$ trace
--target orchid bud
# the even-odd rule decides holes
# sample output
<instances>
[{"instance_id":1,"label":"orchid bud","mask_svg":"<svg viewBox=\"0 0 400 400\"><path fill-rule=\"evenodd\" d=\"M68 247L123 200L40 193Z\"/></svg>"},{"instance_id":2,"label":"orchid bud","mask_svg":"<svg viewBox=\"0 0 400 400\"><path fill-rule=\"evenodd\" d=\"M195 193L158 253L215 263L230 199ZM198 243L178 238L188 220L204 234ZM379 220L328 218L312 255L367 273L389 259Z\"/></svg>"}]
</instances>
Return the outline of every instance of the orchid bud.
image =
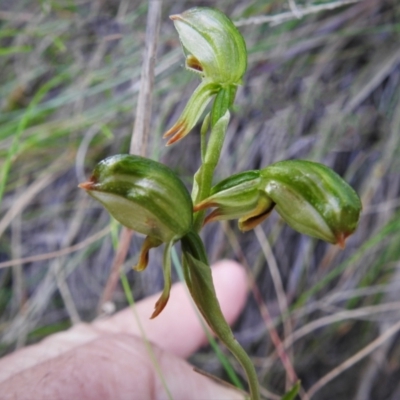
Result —
<instances>
[{"instance_id":1,"label":"orchid bud","mask_svg":"<svg viewBox=\"0 0 400 400\"><path fill-rule=\"evenodd\" d=\"M202 75L205 79L221 85L236 85L241 84L241 80L246 70L247 64L247 55L245 42L241 34L229 18L219 10L205 7L195 7L184 12L178 15L173 15L170 17L173 21L176 28L186 56L186 64L187 68Z\"/></svg>"},{"instance_id":2,"label":"orchid bud","mask_svg":"<svg viewBox=\"0 0 400 400\"><path fill-rule=\"evenodd\" d=\"M276 210L288 225L299 232L344 247L346 238L354 232L357 227L362 207L361 202L357 194L341 177L328 167L318 163L301 160L288 160L275 163L261 171L265 185L264 190L276 205Z\"/></svg>"},{"instance_id":3,"label":"orchid bud","mask_svg":"<svg viewBox=\"0 0 400 400\"><path fill-rule=\"evenodd\" d=\"M218 10L204 7L195 7L180 14L171 16L179 35L186 58L186 68L201 75L203 81L193 94L178 121L165 133L164 137L172 136L167 145L171 144L186 136L195 125L201 116L205 108L213 96L221 91L226 91L227 95L222 96L227 102L221 115L232 105L235 95L237 86L241 84L247 65L247 54L246 47L243 37L228 17Z\"/></svg>"},{"instance_id":4,"label":"orchid bud","mask_svg":"<svg viewBox=\"0 0 400 400\"><path fill-rule=\"evenodd\" d=\"M194 211L197 212L212 207L217 208L205 218L204 224L214 221L221 220L239 219L239 229L243 231L247 231L253 228L267 218L274 206L273 202L265 193L262 189L262 179L260 171L246 171L232 176L222 181L211 189L211 194L208 198L194 206Z\"/></svg>"},{"instance_id":5,"label":"orchid bud","mask_svg":"<svg viewBox=\"0 0 400 400\"><path fill-rule=\"evenodd\" d=\"M152 248L164 243L178 240L192 228L192 203L190 195L185 186L172 170L162 164L142 157L130 155L116 155L107 158L99 163L95 168L89 181L79 185L103 205L114 218L124 226L147 236L142 249L136 269L143 270L147 264L148 251Z\"/></svg>"}]
</instances>

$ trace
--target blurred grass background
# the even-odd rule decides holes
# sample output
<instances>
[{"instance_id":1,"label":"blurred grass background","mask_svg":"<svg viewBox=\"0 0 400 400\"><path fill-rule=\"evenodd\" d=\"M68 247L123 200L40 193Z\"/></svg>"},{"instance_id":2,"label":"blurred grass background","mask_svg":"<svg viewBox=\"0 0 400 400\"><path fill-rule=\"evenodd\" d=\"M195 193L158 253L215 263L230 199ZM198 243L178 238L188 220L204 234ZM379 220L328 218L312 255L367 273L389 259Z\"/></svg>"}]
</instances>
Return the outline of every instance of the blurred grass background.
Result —
<instances>
[{"instance_id":1,"label":"blurred grass background","mask_svg":"<svg viewBox=\"0 0 400 400\"><path fill-rule=\"evenodd\" d=\"M271 341L264 314L267 307L304 389L317 399L381 399L396 400L400 398L400 244L400 161L400 3L395 0L364 0L347 4L341 1L178 1L165 0L157 58L152 125L148 156L172 167L188 185L199 164L199 127L178 145L165 148L161 135L176 120L199 79L186 71L178 37L168 16L196 5L216 6L237 22L248 46L249 67L238 96L216 180L243 170L259 168L281 159L304 158L325 163L345 178L361 194L363 213L358 231L348 239L345 251L295 233L274 214L255 231L240 234L235 223L211 224L203 232L211 263L226 256L243 262L256 283L246 308L234 329L236 336L251 355L258 370L264 398L278 399L285 387L286 372ZM145 45L146 1L110 0L95 1L75 0L1 0L0 13L0 354L5 354L81 321L90 321L98 316L97 306L110 272L119 227L110 221L108 214L77 187L104 156L128 151L138 93L142 56ZM162 288L161 253L153 249L148 269L140 274L128 270L135 262L142 238L134 237L124 267L137 300ZM190 359L195 365L215 375L225 377L218 359L206 348ZM113 303L118 310L127 304L121 285L113 295ZM231 364L241 373L234 359Z\"/></svg>"}]
</instances>

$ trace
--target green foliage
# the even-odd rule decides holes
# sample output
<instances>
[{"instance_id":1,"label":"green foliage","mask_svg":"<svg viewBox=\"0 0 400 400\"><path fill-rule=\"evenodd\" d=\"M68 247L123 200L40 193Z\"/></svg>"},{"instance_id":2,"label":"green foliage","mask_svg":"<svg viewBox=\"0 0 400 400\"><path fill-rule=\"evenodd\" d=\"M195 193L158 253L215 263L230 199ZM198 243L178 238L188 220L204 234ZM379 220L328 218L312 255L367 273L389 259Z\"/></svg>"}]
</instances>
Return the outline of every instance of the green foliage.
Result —
<instances>
[{"instance_id":1,"label":"green foliage","mask_svg":"<svg viewBox=\"0 0 400 400\"><path fill-rule=\"evenodd\" d=\"M295 400L295 399L298 394L301 387L300 381L298 381L289 391L285 393L281 400Z\"/></svg>"}]
</instances>

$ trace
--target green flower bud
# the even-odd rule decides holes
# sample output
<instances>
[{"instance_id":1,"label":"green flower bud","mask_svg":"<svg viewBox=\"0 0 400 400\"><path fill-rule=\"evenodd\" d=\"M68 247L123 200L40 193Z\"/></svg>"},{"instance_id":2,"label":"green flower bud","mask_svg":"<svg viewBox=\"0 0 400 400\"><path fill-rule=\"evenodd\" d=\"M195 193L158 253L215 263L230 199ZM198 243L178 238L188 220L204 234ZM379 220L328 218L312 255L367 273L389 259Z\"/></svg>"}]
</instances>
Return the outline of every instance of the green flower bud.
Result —
<instances>
[{"instance_id":1,"label":"green flower bud","mask_svg":"<svg viewBox=\"0 0 400 400\"><path fill-rule=\"evenodd\" d=\"M225 108L229 108L233 102L237 85L241 84L247 65L247 54L246 47L243 37L228 17L218 10L210 8L197 7L188 10L181 14L171 16L179 35L186 57L186 67L190 70L200 74L203 81L193 94L178 121L164 134L164 138L172 136L167 145L171 144L186 136L195 125L213 96L223 90L229 94L229 102Z\"/></svg>"},{"instance_id":2,"label":"green flower bud","mask_svg":"<svg viewBox=\"0 0 400 400\"><path fill-rule=\"evenodd\" d=\"M184 12L178 15L173 15L170 17L173 21L176 28L186 56L186 64L187 68L201 74L202 76L210 81L223 85L236 85L240 84L247 67L247 57L246 46L243 37L229 18L220 11L216 9L201 7L195 7Z\"/></svg>"},{"instance_id":3,"label":"green flower bud","mask_svg":"<svg viewBox=\"0 0 400 400\"><path fill-rule=\"evenodd\" d=\"M262 189L263 185L260 171L246 171L232 176L222 181L212 188L208 198L194 206L194 211L200 211L212 207L217 208L205 218L204 224L214 221L221 220L239 219L239 230L246 231L252 229L268 217L275 204L265 193Z\"/></svg>"},{"instance_id":4,"label":"green flower bud","mask_svg":"<svg viewBox=\"0 0 400 400\"><path fill-rule=\"evenodd\" d=\"M355 191L336 173L322 164L300 160L290 160L276 163L259 171L250 171L238 174L226 179L213 187L209 197L194 207L195 212L210 207L217 207L206 219L205 223L217 220L239 218L239 228L244 231L251 229L267 218L274 207L287 224L299 232L344 247L345 239L354 232L357 227L362 206L359 198Z\"/></svg>"},{"instance_id":5,"label":"green flower bud","mask_svg":"<svg viewBox=\"0 0 400 400\"><path fill-rule=\"evenodd\" d=\"M354 232L357 227L362 207L361 202L357 194L341 177L328 167L318 163L300 160L289 160L276 163L260 171L264 179L266 193L276 204L275 208L284 220L295 230L313 237L321 239L334 244L338 244L343 248L345 244L345 239Z\"/></svg>"},{"instance_id":6,"label":"green flower bud","mask_svg":"<svg viewBox=\"0 0 400 400\"><path fill-rule=\"evenodd\" d=\"M159 246L160 244L178 240L192 228L192 203L190 195L185 186L172 170L157 162L137 156L129 155L116 155L107 158L99 163L95 168L89 181L78 185L87 191L90 195L101 203L116 220L126 227L147 236L141 251L136 269L141 270L146 267L148 260L148 253L151 248Z\"/></svg>"}]
</instances>

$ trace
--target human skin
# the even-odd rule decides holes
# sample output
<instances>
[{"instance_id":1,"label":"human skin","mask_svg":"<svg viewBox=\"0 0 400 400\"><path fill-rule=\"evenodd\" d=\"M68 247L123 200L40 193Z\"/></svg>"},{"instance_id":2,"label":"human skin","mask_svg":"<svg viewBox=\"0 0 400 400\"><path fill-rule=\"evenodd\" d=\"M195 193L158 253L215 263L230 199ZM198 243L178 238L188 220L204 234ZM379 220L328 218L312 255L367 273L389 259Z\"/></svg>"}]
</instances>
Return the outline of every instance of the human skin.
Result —
<instances>
[{"instance_id":1,"label":"human skin","mask_svg":"<svg viewBox=\"0 0 400 400\"><path fill-rule=\"evenodd\" d=\"M132 400L169 399L168 395L156 371L134 315L131 309L125 309L106 319L99 320L90 324L79 324L64 332L52 335L39 343L25 348L0 359L0 398L5 399L39 399L43 400L72 399L127 399ZM153 351L165 382L174 400L243 399L243 393L219 384L196 372L184 359L193 353L207 342L204 332L194 307L183 284L180 283L173 285L168 305L158 317L152 320L149 319L159 294L149 297L137 303L136 310L147 337L152 344ZM225 317L229 323L233 323L240 313L245 303L247 290L247 281L243 268L235 262L225 260L217 263L213 268L213 276L217 294Z\"/></svg>"}]
</instances>

